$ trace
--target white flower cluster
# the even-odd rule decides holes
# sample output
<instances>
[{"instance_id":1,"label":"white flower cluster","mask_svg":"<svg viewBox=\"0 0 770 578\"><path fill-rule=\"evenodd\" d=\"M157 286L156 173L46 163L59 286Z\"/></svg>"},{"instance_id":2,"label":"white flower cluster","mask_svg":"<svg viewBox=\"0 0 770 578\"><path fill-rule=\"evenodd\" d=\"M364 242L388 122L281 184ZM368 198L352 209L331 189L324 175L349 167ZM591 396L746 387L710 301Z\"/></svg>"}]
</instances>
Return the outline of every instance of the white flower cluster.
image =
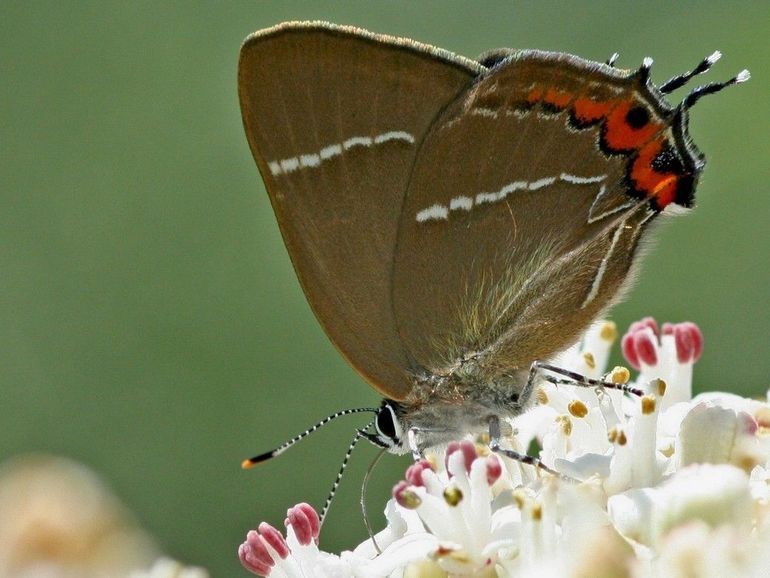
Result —
<instances>
[{"instance_id":1,"label":"white flower cluster","mask_svg":"<svg viewBox=\"0 0 770 578\"><path fill-rule=\"evenodd\" d=\"M634 386L646 393L641 399L612 390L545 384L538 393L538 405L513 423L517 433L509 441L514 450L525 451L537 440L542 461L575 482L566 481L526 465L490 454L485 446L466 441L450 444L443 457L433 456L410 467L386 506L387 528L352 551L334 555L318 550L318 515L306 503L289 510L287 539L266 523L250 533L238 552L244 566L256 574L273 577L496 576L714 577L770 575L770 404L726 393L710 393L691 398L692 366L701 353L702 337L694 324L664 325L660 332L652 318L634 324L622 341L625 357L640 373ZM603 376L615 332L613 324L603 323L591 330L580 345L561 355L554 363L592 378ZM616 368L609 379L623 381L627 370Z\"/></svg>"}]
</instances>

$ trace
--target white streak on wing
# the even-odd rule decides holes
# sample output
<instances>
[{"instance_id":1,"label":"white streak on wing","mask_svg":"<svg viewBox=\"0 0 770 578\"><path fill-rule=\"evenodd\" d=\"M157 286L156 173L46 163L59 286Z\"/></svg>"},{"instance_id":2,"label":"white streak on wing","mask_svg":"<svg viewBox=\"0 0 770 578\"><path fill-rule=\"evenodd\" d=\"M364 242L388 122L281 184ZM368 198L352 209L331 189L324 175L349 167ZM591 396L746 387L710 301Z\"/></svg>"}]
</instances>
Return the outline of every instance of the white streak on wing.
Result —
<instances>
[{"instance_id":1,"label":"white streak on wing","mask_svg":"<svg viewBox=\"0 0 770 578\"><path fill-rule=\"evenodd\" d=\"M280 161L281 168L283 173L291 173L299 168L299 160L295 157L287 159L284 159Z\"/></svg>"},{"instance_id":2,"label":"white streak on wing","mask_svg":"<svg viewBox=\"0 0 770 578\"><path fill-rule=\"evenodd\" d=\"M523 119L529 115L530 111L526 109L514 109L505 111L506 116L511 116L515 117L519 119Z\"/></svg>"},{"instance_id":3,"label":"white streak on wing","mask_svg":"<svg viewBox=\"0 0 770 578\"><path fill-rule=\"evenodd\" d=\"M415 140L413 136L407 132L401 131L390 131L377 136L374 139L374 144L380 144L391 141L398 140L406 142L414 145Z\"/></svg>"},{"instance_id":4,"label":"white streak on wing","mask_svg":"<svg viewBox=\"0 0 770 578\"><path fill-rule=\"evenodd\" d=\"M424 222L430 220L445 220L448 218L449 210L447 207L439 204L435 204L418 212L416 218L417 222Z\"/></svg>"},{"instance_id":5,"label":"white streak on wing","mask_svg":"<svg viewBox=\"0 0 770 578\"><path fill-rule=\"evenodd\" d=\"M469 112L473 115L481 116L491 118L498 118L498 110L482 107L479 108L474 108Z\"/></svg>"},{"instance_id":6,"label":"white streak on wing","mask_svg":"<svg viewBox=\"0 0 770 578\"><path fill-rule=\"evenodd\" d=\"M385 144L389 142L398 141L414 144L415 140L414 136L404 131L388 131L372 137L368 136L354 136L342 142L329 145L322 148L316 153L308 153L288 158L269 161L267 165L274 176L290 173L300 169L319 167L322 162L333 158L354 147L370 147Z\"/></svg>"},{"instance_id":7,"label":"white streak on wing","mask_svg":"<svg viewBox=\"0 0 770 578\"><path fill-rule=\"evenodd\" d=\"M623 221L616 229L609 248L598 269L589 292L581 306L581 310L593 301L597 295L600 288L603 277L606 271L609 260L616 246L625 227L625 221Z\"/></svg>"},{"instance_id":8,"label":"white streak on wing","mask_svg":"<svg viewBox=\"0 0 770 578\"><path fill-rule=\"evenodd\" d=\"M342 146L338 144L325 147L320 150L319 155L322 160L326 160L338 155L342 155Z\"/></svg>"},{"instance_id":9,"label":"white streak on wing","mask_svg":"<svg viewBox=\"0 0 770 578\"><path fill-rule=\"evenodd\" d=\"M352 137L343 142L343 149L348 150L356 146L364 146L368 147L372 145L372 140L370 137L366 137L356 136L357 137Z\"/></svg>"},{"instance_id":10,"label":"white streak on wing","mask_svg":"<svg viewBox=\"0 0 770 578\"><path fill-rule=\"evenodd\" d=\"M562 173L559 177L560 180L573 184L583 184L598 183L604 181L608 175L601 175L590 177L583 177L566 173Z\"/></svg>"},{"instance_id":11,"label":"white streak on wing","mask_svg":"<svg viewBox=\"0 0 770 578\"><path fill-rule=\"evenodd\" d=\"M476 205L480 205L486 203L492 203L498 201L497 193L478 193L475 198Z\"/></svg>"},{"instance_id":12,"label":"white streak on wing","mask_svg":"<svg viewBox=\"0 0 770 578\"><path fill-rule=\"evenodd\" d=\"M589 210L587 223L591 224L614 214L632 207L636 203L630 199L627 203L619 205L614 208L607 210L602 213L595 213L598 205L605 195L606 193L606 187L603 183Z\"/></svg>"},{"instance_id":13,"label":"white streak on wing","mask_svg":"<svg viewBox=\"0 0 770 578\"><path fill-rule=\"evenodd\" d=\"M473 199L469 197L465 196L459 196L454 198L450 201L449 210L461 210L470 211L473 206Z\"/></svg>"},{"instance_id":14,"label":"white streak on wing","mask_svg":"<svg viewBox=\"0 0 770 578\"><path fill-rule=\"evenodd\" d=\"M556 181L556 177L548 177L542 178L531 182L527 185L529 190L537 190L543 188L552 184Z\"/></svg>"},{"instance_id":15,"label":"white streak on wing","mask_svg":"<svg viewBox=\"0 0 770 578\"><path fill-rule=\"evenodd\" d=\"M522 190L526 189L529 183L525 181L516 181L506 185L498 191L494 192L483 192L476 195L476 204L490 203L497 202L504 199L509 194L518 190Z\"/></svg>"},{"instance_id":16,"label":"white streak on wing","mask_svg":"<svg viewBox=\"0 0 770 578\"><path fill-rule=\"evenodd\" d=\"M451 199L448 210L444 205L436 204L417 213L417 221L421 222L439 218L443 220L448 219L448 211L461 209L469 211L475 206L499 202L503 200L509 195L517 191L535 191L551 185L559 180L569 184L579 185L600 183L606 179L607 175L582 176L564 173L557 176L545 177L532 181L514 181L507 184L497 191L477 193L474 198L460 195ZM592 210L605 193L606 186L602 184L592 206ZM589 209L589 223L607 215L601 215L593 218ZM440 217L435 217L437 208L443 208L447 213L442 212ZM617 208L618 212L627 206ZM612 213L617 212L613 209Z\"/></svg>"},{"instance_id":17,"label":"white streak on wing","mask_svg":"<svg viewBox=\"0 0 770 578\"><path fill-rule=\"evenodd\" d=\"M628 209L634 206L635 203L632 201L627 203L620 205L613 209L609 210L597 215L591 215L589 211L589 218L587 222L590 224L601 220L612 215Z\"/></svg>"},{"instance_id":18,"label":"white streak on wing","mask_svg":"<svg viewBox=\"0 0 770 578\"><path fill-rule=\"evenodd\" d=\"M300 155L300 164L303 168L306 167L314 167L319 166L321 162L321 157L317 154L309 154L305 155Z\"/></svg>"},{"instance_id":19,"label":"white streak on wing","mask_svg":"<svg viewBox=\"0 0 770 578\"><path fill-rule=\"evenodd\" d=\"M497 193L499 200L503 199L509 194L518 190L524 190L528 187L528 183L525 181L515 181L505 186Z\"/></svg>"}]
</instances>

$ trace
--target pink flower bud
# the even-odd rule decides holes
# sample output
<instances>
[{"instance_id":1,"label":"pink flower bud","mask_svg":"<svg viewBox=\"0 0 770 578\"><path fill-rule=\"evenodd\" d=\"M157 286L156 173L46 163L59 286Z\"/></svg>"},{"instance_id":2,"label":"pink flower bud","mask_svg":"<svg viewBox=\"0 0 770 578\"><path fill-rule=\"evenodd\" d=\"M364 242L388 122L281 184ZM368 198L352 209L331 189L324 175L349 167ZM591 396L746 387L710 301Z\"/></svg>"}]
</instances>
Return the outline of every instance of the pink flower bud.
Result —
<instances>
[{"instance_id":1,"label":"pink flower bud","mask_svg":"<svg viewBox=\"0 0 770 578\"><path fill-rule=\"evenodd\" d=\"M487 483L491 486L499 479L502 473L502 467L500 461L497 457L498 456L490 455L486 457L486 473Z\"/></svg>"},{"instance_id":2,"label":"pink flower bud","mask_svg":"<svg viewBox=\"0 0 770 578\"><path fill-rule=\"evenodd\" d=\"M427 460L423 459L411 465L406 471L405 478L412 486L425 486L422 476L424 471L432 469L431 465Z\"/></svg>"},{"instance_id":3,"label":"pink flower bud","mask_svg":"<svg viewBox=\"0 0 770 578\"><path fill-rule=\"evenodd\" d=\"M320 531L320 519L317 513L313 507L306 503L300 503L287 511L286 525L292 527L299 543L302 545L308 545L312 542L317 543Z\"/></svg>"},{"instance_id":4,"label":"pink flower bud","mask_svg":"<svg viewBox=\"0 0 770 578\"><path fill-rule=\"evenodd\" d=\"M244 568L256 575L264 577L268 577L273 566L265 564L256 558L253 551L247 542L245 542L239 546L238 553L240 561Z\"/></svg>"},{"instance_id":5,"label":"pink flower bud","mask_svg":"<svg viewBox=\"0 0 770 578\"><path fill-rule=\"evenodd\" d=\"M472 441L464 440L459 442L450 442L448 445L446 455L446 464L448 470L448 463L449 457L457 451L461 451L463 455L465 468L468 473L470 473L472 463L476 459L477 455L475 446Z\"/></svg>"},{"instance_id":6,"label":"pink flower bud","mask_svg":"<svg viewBox=\"0 0 770 578\"><path fill-rule=\"evenodd\" d=\"M240 545L238 552L239 558L244 568L257 575L267 577L270 573L275 562L266 545L266 541L261 534L262 527L264 526L276 532L283 542L282 536L273 528L264 523L260 525L260 531L252 530L247 533L246 541ZM288 556L288 546L285 549ZM276 552L281 552L282 548Z\"/></svg>"},{"instance_id":7,"label":"pink flower bud","mask_svg":"<svg viewBox=\"0 0 770 578\"><path fill-rule=\"evenodd\" d=\"M645 328L649 328L656 336L660 334L657 322L653 317L649 316L643 318L640 320L632 323L629 328L628 332L635 332L639 330Z\"/></svg>"},{"instance_id":8,"label":"pink flower bud","mask_svg":"<svg viewBox=\"0 0 770 578\"><path fill-rule=\"evenodd\" d=\"M621 341L621 348L624 357L631 366L638 370L640 369L641 365L635 349L634 340L634 334L629 330L623 337Z\"/></svg>"},{"instance_id":9,"label":"pink flower bud","mask_svg":"<svg viewBox=\"0 0 770 578\"><path fill-rule=\"evenodd\" d=\"M653 318L645 318L645 320L633 323L623 338L621 343L624 356L629 363L636 369L640 369L642 364L653 366L657 364L657 334L653 333L651 329L651 324L655 324Z\"/></svg>"},{"instance_id":10,"label":"pink flower bud","mask_svg":"<svg viewBox=\"0 0 770 578\"><path fill-rule=\"evenodd\" d=\"M700 358L703 346L703 335L697 325L691 322L684 322L674 325L674 332L677 354L677 360L681 363L695 362Z\"/></svg>"},{"instance_id":11,"label":"pink flower bud","mask_svg":"<svg viewBox=\"0 0 770 578\"><path fill-rule=\"evenodd\" d=\"M412 487L407 481L403 480L395 485L392 491L392 494L397 503L401 506L407 509L416 509L421 503L421 498L411 489Z\"/></svg>"}]
</instances>

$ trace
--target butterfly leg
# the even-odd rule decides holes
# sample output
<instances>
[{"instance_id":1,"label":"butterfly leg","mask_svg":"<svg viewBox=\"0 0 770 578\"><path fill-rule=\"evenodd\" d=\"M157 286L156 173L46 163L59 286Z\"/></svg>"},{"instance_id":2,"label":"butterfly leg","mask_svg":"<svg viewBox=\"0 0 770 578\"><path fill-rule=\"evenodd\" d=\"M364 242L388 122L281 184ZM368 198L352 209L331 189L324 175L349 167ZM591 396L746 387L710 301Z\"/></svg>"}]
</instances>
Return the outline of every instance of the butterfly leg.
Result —
<instances>
[{"instance_id":1,"label":"butterfly leg","mask_svg":"<svg viewBox=\"0 0 770 578\"><path fill-rule=\"evenodd\" d=\"M541 361L536 361L531 364L528 380L522 394L522 399L530 399L524 395L531 395L536 377L540 373L544 379L556 385L569 385L581 387L618 390L622 392L631 394L641 398L645 394L640 389L620 383L616 383L599 379L591 378L570 370ZM546 371L558 374L568 379L561 379L545 374Z\"/></svg>"},{"instance_id":2,"label":"butterfly leg","mask_svg":"<svg viewBox=\"0 0 770 578\"><path fill-rule=\"evenodd\" d=\"M538 469L542 470L563 480L572 482L576 481L571 478L562 474L547 466L538 458L510 449L502 447L500 442L501 438L501 433L500 420L498 416L491 416L489 419L489 442L488 447L492 452L503 455L509 458L524 464L530 465Z\"/></svg>"}]
</instances>

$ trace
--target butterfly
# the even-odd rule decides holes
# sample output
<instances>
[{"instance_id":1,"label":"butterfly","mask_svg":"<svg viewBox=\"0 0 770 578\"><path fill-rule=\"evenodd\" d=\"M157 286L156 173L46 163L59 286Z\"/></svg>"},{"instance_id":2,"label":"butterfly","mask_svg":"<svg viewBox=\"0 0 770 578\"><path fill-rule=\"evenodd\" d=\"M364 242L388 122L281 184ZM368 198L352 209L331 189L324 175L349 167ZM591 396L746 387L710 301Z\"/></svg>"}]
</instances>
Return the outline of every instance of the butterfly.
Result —
<instances>
[{"instance_id":1,"label":"butterfly","mask_svg":"<svg viewBox=\"0 0 770 578\"><path fill-rule=\"evenodd\" d=\"M326 23L290 22L249 35L241 50L237 82L245 131L302 288L324 330L346 360L384 399L380 407L344 410L322 421L361 411L374 411L373 432L360 430L351 447L362 437L391 452L421 454L425 449L470 434L489 433L493 450L528 458L501 448L500 440L510 429L508 421L532 405L536 375L548 371L582 384L607 385L565 371L547 362L570 345L625 292L640 260L641 249L662 214L689 210L705 160L688 135L688 112L701 97L750 78L746 70L727 81L698 86L674 107L665 96L707 70L720 56L717 51L691 70L657 86L650 81L650 58L633 70L618 69L614 57L603 64L560 52L499 49L472 60L414 41ZM279 454L318 425L276 449L246 461L246 466Z\"/></svg>"}]
</instances>

